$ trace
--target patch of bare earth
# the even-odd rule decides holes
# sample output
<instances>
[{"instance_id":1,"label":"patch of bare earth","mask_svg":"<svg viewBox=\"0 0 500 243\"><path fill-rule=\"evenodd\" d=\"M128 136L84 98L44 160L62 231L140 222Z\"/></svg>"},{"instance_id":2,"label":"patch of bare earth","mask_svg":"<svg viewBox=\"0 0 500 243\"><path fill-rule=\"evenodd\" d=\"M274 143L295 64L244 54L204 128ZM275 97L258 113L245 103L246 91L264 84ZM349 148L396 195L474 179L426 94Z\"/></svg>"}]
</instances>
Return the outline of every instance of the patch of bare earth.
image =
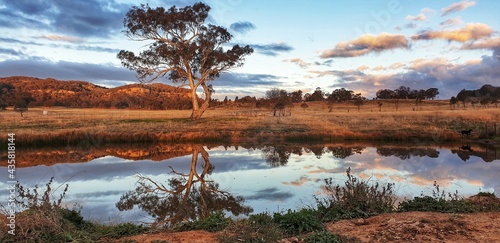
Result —
<instances>
[{"instance_id":1,"label":"patch of bare earth","mask_svg":"<svg viewBox=\"0 0 500 243\"><path fill-rule=\"evenodd\" d=\"M429 212L408 212L404 213L397 213L383 214L365 219L345 220L326 224L327 230L333 233L348 236L356 237L363 242L500 242L500 212L464 214L453 214Z\"/></svg>"},{"instance_id":2,"label":"patch of bare earth","mask_svg":"<svg viewBox=\"0 0 500 243\"><path fill-rule=\"evenodd\" d=\"M465 242L500 242L500 212L479 213L467 214L456 214L429 212L406 212L404 213L393 213L383 214L365 219L343 220L326 224L326 229L332 233L358 239L362 242ZM155 240L163 240L171 243L184 242L195 242L206 243L217 242L218 233L213 233L205 231L187 231L187 232L144 234L120 239L113 242L122 242L126 240L149 243ZM303 242L296 237L281 240L281 242Z\"/></svg>"},{"instance_id":3,"label":"patch of bare earth","mask_svg":"<svg viewBox=\"0 0 500 243\"><path fill-rule=\"evenodd\" d=\"M166 241L170 243L179 243L183 242L196 243L214 243L218 242L217 237L217 233L212 233L207 231L198 230L192 231L169 233L165 232L159 233L154 233L144 234L127 237L122 238L118 240L112 241L103 241L106 242L122 242L126 240L133 241L141 243L148 243L154 241Z\"/></svg>"}]
</instances>

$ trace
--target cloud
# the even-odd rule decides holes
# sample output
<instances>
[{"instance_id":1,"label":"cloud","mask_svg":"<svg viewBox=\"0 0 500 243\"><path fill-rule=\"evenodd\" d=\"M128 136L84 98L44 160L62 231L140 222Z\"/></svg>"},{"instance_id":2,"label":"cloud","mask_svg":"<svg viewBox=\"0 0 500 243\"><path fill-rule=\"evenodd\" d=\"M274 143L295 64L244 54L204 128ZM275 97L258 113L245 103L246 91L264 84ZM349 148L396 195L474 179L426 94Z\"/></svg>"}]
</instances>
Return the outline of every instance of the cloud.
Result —
<instances>
[{"instance_id":1,"label":"cloud","mask_svg":"<svg viewBox=\"0 0 500 243\"><path fill-rule=\"evenodd\" d=\"M415 16L408 15L406 18L406 20L411 21L423 21L427 20L427 17L422 13L419 14Z\"/></svg>"},{"instance_id":2,"label":"cloud","mask_svg":"<svg viewBox=\"0 0 500 243\"><path fill-rule=\"evenodd\" d=\"M281 42L279 43L274 43L262 45L260 44L250 44L251 47L258 52L264 55L271 56L277 56L279 53L284 52L289 52L293 50L294 50L294 48L285 43Z\"/></svg>"},{"instance_id":3,"label":"cloud","mask_svg":"<svg viewBox=\"0 0 500 243\"><path fill-rule=\"evenodd\" d=\"M451 64L447 58L437 58L432 60L424 59L417 59L412 61L409 66L409 69L424 74L431 76L439 80L445 80L450 79L454 76L449 72L449 69L453 68L453 64Z\"/></svg>"},{"instance_id":4,"label":"cloud","mask_svg":"<svg viewBox=\"0 0 500 243\"><path fill-rule=\"evenodd\" d=\"M421 8L421 13L427 13L434 14L436 11L432 9L428 8L423 8L422 10Z\"/></svg>"},{"instance_id":5,"label":"cloud","mask_svg":"<svg viewBox=\"0 0 500 243\"><path fill-rule=\"evenodd\" d=\"M459 16L457 17L448 19L440 23L440 26L444 28L447 27L457 25L464 23L464 21L460 19L462 18Z\"/></svg>"},{"instance_id":6,"label":"cloud","mask_svg":"<svg viewBox=\"0 0 500 243\"><path fill-rule=\"evenodd\" d=\"M372 52L381 52L387 50L399 48L409 48L408 41L404 35L396 34L383 33L378 36L367 34L363 35L357 39L345 42L338 43L334 49L327 50L322 53L320 57L323 58L349 57L353 57L360 56L368 54Z\"/></svg>"},{"instance_id":7,"label":"cloud","mask_svg":"<svg viewBox=\"0 0 500 243\"><path fill-rule=\"evenodd\" d=\"M446 7L441 9L442 15L440 16L444 16L449 14L452 13L464 10L465 9L475 5L476 3L477 2L466 0L465 1L457 2L450 5Z\"/></svg>"},{"instance_id":8,"label":"cloud","mask_svg":"<svg viewBox=\"0 0 500 243\"><path fill-rule=\"evenodd\" d=\"M43 45L39 43L33 42L24 41L12 38L4 38L0 37L0 42L2 42L11 44L15 44L30 45L39 45L37 46Z\"/></svg>"},{"instance_id":9,"label":"cloud","mask_svg":"<svg viewBox=\"0 0 500 243\"><path fill-rule=\"evenodd\" d=\"M405 66L405 64L400 62L397 62L392 64L388 67L391 69L397 69Z\"/></svg>"},{"instance_id":10,"label":"cloud","mask_svg":"<svg viewBox=\"0 0 500 243\"><path fill-rule=\"evenodd\" d=\"M363 65L359 67L355 70L363 72L364 71L369 69L369 67L365 65Z\"/></svg>"},{"instance_id":11,"label":"cloud","mask_svg":"<svg viewBox=\"0 0 500 243\"><path fill-rule=\"evenodd\" d=\"M438 39L442 39L450 41L465 42L472 40L476 40L484 38L489 37L493 34L493 29L486 24L478 23L468 23L464 28L450 31L425 31L419 34L411 36L413 40L423 40Z\"/></svg>"},{"instance_id":12,"label":"cloud","mask_svg":"<svg viewBox=\"0 0 500 243\"><path fill-rule=\"evenodd\" d=\"M14 56L18 56L22 57L27 56L24 53L13 49L8 48L4 48L0 47L0 55L3 54Z\"/></svg>"},{"instance_id":13,"label":"cloud","mask_svg":"<svg viewBox=\"0 0 500 243\"><path fill-rule=\"evenodd\" d=\"M287 59L282 61L287 62L298 64L296 65L298 65L302 68L306 68L310 66L312 64L307 62L306 62L303 60L299 58L294 58L292 59Z\"/></svg>"},{"instance_id":14,"label":"cloud","mask_svg":"<svg viewBox=\"0 0 500 243\"><path fill-rule=\"evenodd\" d=\"M245 197L247 200L261 200L276 201L283 202L295 196L292 193L288 192L280 192L278 188L268 188L257 191L253 194Z\"/></svg>"},{"instance_id":15,"label":"cloud","mask_svg":"<svg viewBox=\"0 0 500 243\"><path fill-rule=\"evenodd\" d=\"M228 73L222 73L219 78L214 81L215 95L222 94L222 98L226 95L230 94L239 95L246 95L255 96L256 94L263 93L262 89L266 87L282 87L284 84L280 80L283 78L281 77L268 74L259 74L237 73L232 72Z\"/></svg>"},{"instance_id":16,"label":"cloud","mask_svg":"<svg viewBox=\"0 0 500 243\"><path fill-rule=\"evenodd\" d=\"M49 77L57 79L68 80L79 80L88 81L105 85L111 81L115 81L122 82L122 85L128 82L136 82L135 73L127 69L110 65L102 64L81 63L62 61L56 62L52 62L42 58L32 58L27 59L13 60L8 60L0 62L0 69L3 76L19 76L19 75L45 78Z\"/></svg>"},{"instance_id":17,"label":"cloud","mask_svg":"<svg viewBox=\"0 0 500 243\"><path fill-rule=\"evenodd\" d=\"M370 94L374 94L380 89L386 88L391 89L395 89L403 85L411 87L413 89L427 89L433 87L439 88L441 98L445 99L456 95L462 89L478 89L484 84L493 83L496 77L500 77L500 49L493 49L492 54L483 56L480 60L467 61L463 63L455 63L446 58L426 59L416 59L406 64L405 72L391 73L366 73L360 70L309 71L318 76L332 75L338 78L337 82L342 83L345 88ZM488 41L476 43L477 46L470 46L469 48L478 47L496 47L496 44L492 44ZM403 63L394 63L388 68L402 67ZM374 70L382 70L385 68L381 66L371 69ZM497 43L498 40L490 42Z\"/></svg>"},{"instance_id":18,"label":"cloud","mask_svg":"<svg viewBox=\"0 0 500 243\"><path fill-rule=\"evenodd\" d=\"M104 47L99 46L83 45L59 44L53 44L55 43L48 44L44 44L30 41L26 41L10 38L0 38L0 42L12 44L21 44L24 48L26 45L45 46L56 48L61 48L77 50L82 51L108 52L111 53L119 53L120 49ZM84 40L74 37L74 42L71 41L73 37L67 37L61 36L61 42L66 40L71 43L78 44L80 39L82 41ZM51 36L52 39L58 39L59 37ZM39 36L35 38L40 38Z\"/></svg>"},{"instance_id":19,"label":"cloud","mask_svg":"<svg viewBox=\"0 0 500 243\"><path fill-rule=\"evenodd\" d=\"M411 22L406 24L405 25L404 27L408 29L412 29L417 28L417 25L415 23Z\"/></svg>"},{"instance_id":20,"label":"cloud","mask_svg":"<svg viewBox=\"0 0 500 243\"><path fill-rule=\"evenodd\" d=\"M313 180L306 175L301 176L301 177L294 181L288 182L283 182L284 185L296 186L298 187L302 186L306 183L310 181L312 181Z\"/></svg>"},{"instance_id":21,"label":"cloud","mask_svg":"<svg viewBox=\"0 0 500 243\"><path fill-rule=\"evenodd\" d=\"M241 22L236 22L230 25L230 29L236 32L243 34L247 32L256 28L256 27L253 23L246 21L239 21Z\"/></svg>"},{"instance_id":22,"label":"cloud","mask_svg":"<svg viewBox=\"0 0 500 243\"><path fill-rule=\"evenodd\" d=\"M359 70L340 70L320 71L311 71L309 72L315 74L319 77L327 76L327 75L341 78L342 79L336 81L343 83L347 83L350 82L365 79L362 77L367 75L366 74L358 69Z\"/></svg>"},{"instance_id":23,"label":"cloud","mask_svg":"<svg viewBox=\"0 0 500 243\"><path fill-rule=\"evenodd\" d=\"M104 52L113 53L117 53L121 50L120 49L110 48L98 46L81 45L73 46L66 45L62 45L58 47L63 47L65 48L78 50L83 51L87 51Z\"/></svg>"},{"instance_id":24,"label":"cloud","mask_svg":"<svg viewBox=\"0 0 500 243\"><path fill-rule=\"evenodd\" d=\"M484 39L479 41L468 43L463 44L461 48L459 49L466 50L484 49L499 50L500 50L500 37L496 37L494 38Z\"/></svg>"},{"instance_id":25,"label":"cloud","mask_svg":"<svg viewBox=\"0 0 500 243\"><path fill-rule=\"evenodd\" d=\"M28 27L40 30L46 30L59 33L65 35L83 37L108 37L120 31L123 25L122 22L125 15L129 8L129 5L116 3L114 0L106 1L91 0L85 1L48 1L37 0L33 1L2 1L4 8L0 10L0 26L7 28L24 28Z\"/></svg>"},{"instance_id":26,"label":"cloud","mask_svg":"<svg viewBox=\"0 0 500 243\"><path fill-rule=\"evenodd\" d=\"M74 43L80 43L84 42L84 40L78 37L71 36L59 35L52 34L50 35L42 35L37 38L46 39L52 41L58 41Z\"/></svg>"}]
</instances>

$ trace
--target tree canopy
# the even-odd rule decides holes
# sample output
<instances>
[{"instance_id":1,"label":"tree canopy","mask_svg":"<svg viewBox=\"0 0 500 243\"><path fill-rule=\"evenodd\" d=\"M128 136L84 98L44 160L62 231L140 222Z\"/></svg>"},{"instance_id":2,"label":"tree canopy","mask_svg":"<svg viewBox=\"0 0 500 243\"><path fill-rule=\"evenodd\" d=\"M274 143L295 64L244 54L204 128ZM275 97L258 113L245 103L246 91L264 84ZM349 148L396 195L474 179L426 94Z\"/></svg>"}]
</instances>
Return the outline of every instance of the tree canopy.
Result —
<instances>
[{"instance_id":1,"label":"tree canopy","mask_svg":"<svg viewBox=\"0 0 500 243\"><path fill-rule=\"evenodd\" d=\"M174 6L168 9L161 7L153 9L146 5L132 7L126 15L124 22L126 36L132 40L141 41L153 41L148 46L148 48L137 55L132 51L121 50L117 56L125 67L137 72L138 79L142 82L150 82L166 76L175 83L187 84L191 90L192 110L191 118L196 119L200 118L209 105L213 89L209 82L217 78L223 72L243 65L244 57L252 53L253 49L249 46L234 45L230 48L225 49L226 45L230 42L233 36L223 27L205 23L211 7L203 3L197 3L192 6L181 8ZM199 99L196 93L200 85L204 93L204 101L200 107Z\"/></svg>"}]
</instances>

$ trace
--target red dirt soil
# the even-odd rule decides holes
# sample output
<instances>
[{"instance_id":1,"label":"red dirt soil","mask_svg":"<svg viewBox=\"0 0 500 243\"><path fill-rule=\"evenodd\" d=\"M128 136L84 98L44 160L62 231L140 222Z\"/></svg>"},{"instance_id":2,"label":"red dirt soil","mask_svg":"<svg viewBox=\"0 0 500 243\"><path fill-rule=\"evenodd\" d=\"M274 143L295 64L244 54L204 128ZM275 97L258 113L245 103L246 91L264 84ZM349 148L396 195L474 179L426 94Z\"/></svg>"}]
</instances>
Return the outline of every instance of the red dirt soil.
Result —
<instances>
[{"instance_id":1,"label":"red dirt soil","mask_svg":"<svg viewBox=\"0 0 500 243\"><path fill-rule=\"evenodd\" d=\"M500 212L464 214L453 214L429 212L407 212L405 213L393 213L374 216L366 219L346 220L325 224L326 229L330 232L337 234L358 238L362 242L478 242L500 242ZM122 242L125 240L134 240L137 242L150 242L156 240L164 240L171 243L183 242L204 243L217 242L218 233L212 233L204 231L188 231L186 232L143 234L120 239L113 242ZM284 243L291 242L302 242L299 238L293 237L280 241Z\"/></svg>"}]
</instances>

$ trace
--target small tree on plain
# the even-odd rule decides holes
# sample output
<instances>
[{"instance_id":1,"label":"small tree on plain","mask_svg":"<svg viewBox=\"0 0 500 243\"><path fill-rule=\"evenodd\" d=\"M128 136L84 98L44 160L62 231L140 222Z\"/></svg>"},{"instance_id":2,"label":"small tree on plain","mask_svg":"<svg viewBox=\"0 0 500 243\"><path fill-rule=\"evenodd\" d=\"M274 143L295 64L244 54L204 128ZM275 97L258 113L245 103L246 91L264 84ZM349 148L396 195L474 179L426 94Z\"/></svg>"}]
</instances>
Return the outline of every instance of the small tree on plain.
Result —
<instances>
[{"instance_id":1,"label":"small tree on plain","mask_svg":"<svg viewBox=\"0 0 500 243\"><path fill-rule=\"evenodd\" d=\"M14 107L14 110L18 112L20 112L22 118L23 116L24 118L23 113L24 112L28 111L28 105L24 100L20 100L22 101L17 102Z\"/></svg>"},{"instance_id":2,"label":"small tree on plain","mask_svg":"<svg viewBox=\"0 0 500 243\"><path fill-rule=\"evenodd\" d=\"M7 104L4 100L0 98L0 111L6 110L7 106Z\"/></svg>"},{"instance_id":3,"label":"small tree on plain","mask_svg":"<svg viewBox=\"0 0 500 243\"><path fill-rule=\"evenodd\" d=\"M365 98L360 94L362 93L357 93L359 94L355 94L353 98L354 102L354 105L357 106L357 110L360 111L360 108L363 104L364 106L364 100L367 98Z\"/></svg>"},{"instance_id":4,"label":"small tree on plain","mask_svg":"<svg viewBox=\"0 0 500 243\"><path fill-rule=\"evenodd\" d=\"M299 106L304 109L304 110L310 106L306 103L303 103Z\"/></svg>"}]
</instances>

